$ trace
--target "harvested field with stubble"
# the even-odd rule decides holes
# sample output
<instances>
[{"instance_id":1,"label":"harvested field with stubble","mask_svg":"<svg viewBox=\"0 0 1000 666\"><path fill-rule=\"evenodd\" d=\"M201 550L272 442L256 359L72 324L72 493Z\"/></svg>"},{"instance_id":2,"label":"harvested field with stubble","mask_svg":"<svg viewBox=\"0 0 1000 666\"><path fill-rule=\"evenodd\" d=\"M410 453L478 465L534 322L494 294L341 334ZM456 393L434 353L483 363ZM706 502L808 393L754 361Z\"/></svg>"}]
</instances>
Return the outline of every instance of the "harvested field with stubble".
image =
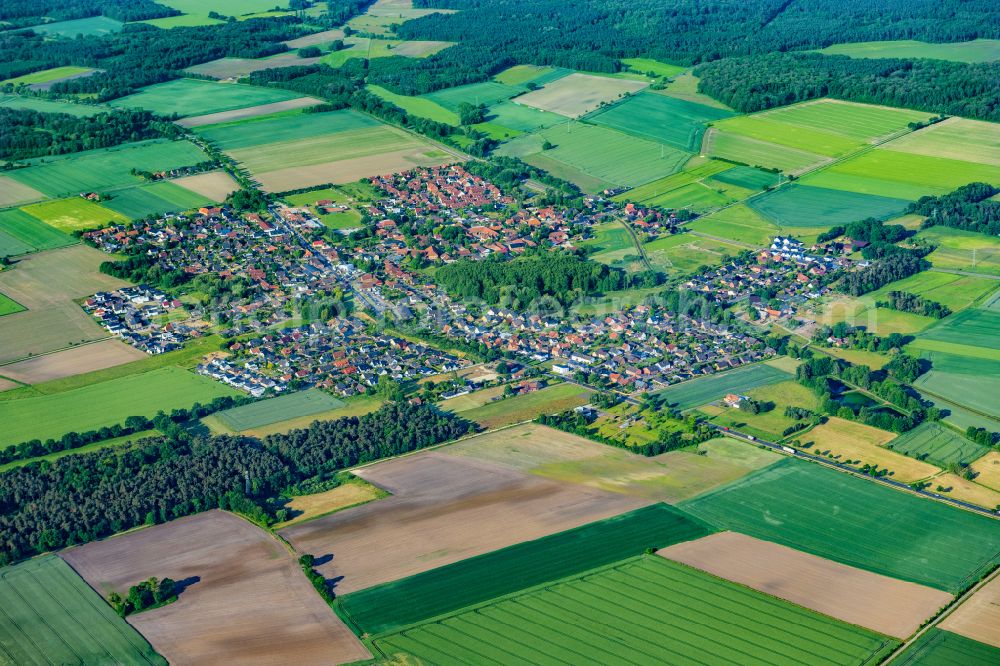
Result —
<instances>
[{"instance_id":1,"label":"harvested field with stubble","mask_svg":"<svg viewBox=\"0 0 1000 666\"><path fill-rule=\"evenodd\" d=\"M225 171L215 171L174 179L173 183L186 189L216 201L223 201L230 193L239 189L239 185Z\"/></svg>"},{"instance_id":2,"label":"harvested field with stubble","mask_svg":"<svg viewBox=\"0 0 1000 666\"><path fill-rule=\"evenodd\" d=\"M928 618L952 600L951 595L942 591L869 572L766 541L759 540L736 532L723 532L692 541L677 544L658 551L659 555L841 620L898 638L908 637Z\"/></svg>"},{"instance_id":3,"label":"harvested field with stubble","mask_svg":"<svg viewBox=\"0 0 1000 666\"><path fill-rule=\"evenodd\" d=\"M339 595L395 580L527 540L534 539L638 508L651 502L580 486L537 478L511 468L484 461L458 458L433 450L356 469L354 474L391 493L391 497L291 527L280 532L297 550L321 557L333 553L333 560L316 568L329 579L341 579L335 588Z\"/></svg>"},{"instance_id":4,"label":"harvested field with stubble","mask_svg":"<svg viewBox=\"0 0 1000 666\"><path fill-rule=\"evenodd\" d=\"M996 577L975 593L939 624L940 628L1000 648L1000 577Z\"/></svg>"},{"instance_id":5,"label":"harvested field with stubble","mask_svg":"<svg viewBox=\"0 0 1000 666\"><path fill-rule=\"evenodd\" d=\"M254 106L233 110L185 118L176 122L179 126L189 128L236 121L286 111L311 107L321 103L321 101L310 97L299 98Z\"/></svg>"},{"instance_id":6,"label":"harvested field with stubble","mask_svg":"<svg viewBox=\"0 0 1000 666\"><path fill-rule=\"evenodd\" d=\"M113 590L121 591L151 576L170 577L186 586L175 603L130 617L129 621L173 664L337 664L370 658L369 653L320 598L281 543L245 520L221 511L214 510L65 551L62 556L95 589L105 595Z\"/></svg>"},{"instance_id":7,"label":"harvested field with stubble","mask_svg":"<svg viewBox=\"0 0 1000 666\"><path fill-rule=\"evenodd\" d=\"M411 148L362 157L352 158L306 166L288 168L257 175L257 179L265 190L272 192L279 192L326 183L341 184L354 182L358 179L408 170L418 166L436 166L461 161L451 153L427 145L414 142Z\"/></svg>"},{"instance_id":8,"label":"harvested field with stubble","mask_svg":"<svg viewBox=\"0 0 1000 666\"><path fill-rule=\"evenodd\" d=\"M8 378L27 384L35 384L111 367L148 357L145 353L116 339L111 339L35 357L11 364L0 366L0 374Z\"/></svg>"},{"instance_id":9,"label":"harvested field with stubble","mask_svg":"<svg viewBox=\"0 0 1000 666\"><path fill-rule=\"evenodd\" d=\"M519 103L572 118L578 117L596 109L604 103L609 103L628 93L635 93L649 85L645 82L591 75L579 73L574 73L547 84L540 89L517 98Z\"/></svg>"}]
</instances>

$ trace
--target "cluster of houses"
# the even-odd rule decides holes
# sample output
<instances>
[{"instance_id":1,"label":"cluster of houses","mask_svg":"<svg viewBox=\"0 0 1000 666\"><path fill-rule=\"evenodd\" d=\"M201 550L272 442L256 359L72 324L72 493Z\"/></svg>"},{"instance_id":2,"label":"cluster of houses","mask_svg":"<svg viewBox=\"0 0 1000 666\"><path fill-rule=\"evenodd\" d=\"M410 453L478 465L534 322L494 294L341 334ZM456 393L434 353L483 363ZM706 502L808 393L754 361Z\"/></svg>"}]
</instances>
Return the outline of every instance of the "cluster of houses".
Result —
<instances>
[{"instance_id":1,"label":"cluster of houses","mask_svg":"<svg viewBox=\"0 0 1000 666\"><path fill-rule=\"evenodd\" d=\"M828 293L830 284L849 263L844 258L809 249L795 238L776 237L769 247L748 258L737 258L706 272L691 276L684 286L691 291L711 295L717 302L732 303L745 300L761 320L789 317L806 301L815 299Z\"/></svg>"},{"instance_id":2,"label":"cluster of houses","mask_svg":"<svg viewBox=\"0 0 1000 666\"><path fill-rule=\"evenodd\" d=\"M180 348L186 340L197 334L195 329L184 323L160 322L172 311L182 307L181 302L171 298L161 290L142 285L109 292L98 292L84 301L83 307L90 314L110 333L120 338L125 342L149 354L159 354Z\"/></svg>"},{"instance_id":3,"label":"cluster of houses","mask_svg":"<svg viewBox=\"0 0 1000 666\"><path fill-rule=\"evenodd\" d=\"M290 389L318 387L343 396L362 394L377 386L382 374L399 383L454 371L470 366L470 362L427 345L385 334L371 333L360 319L349 317L274 331L249 340L236 342L229 347L231 355L225 359L202 364L197 371L258 396L270 389L277 394Z\"/></svg>"}]
</instances>

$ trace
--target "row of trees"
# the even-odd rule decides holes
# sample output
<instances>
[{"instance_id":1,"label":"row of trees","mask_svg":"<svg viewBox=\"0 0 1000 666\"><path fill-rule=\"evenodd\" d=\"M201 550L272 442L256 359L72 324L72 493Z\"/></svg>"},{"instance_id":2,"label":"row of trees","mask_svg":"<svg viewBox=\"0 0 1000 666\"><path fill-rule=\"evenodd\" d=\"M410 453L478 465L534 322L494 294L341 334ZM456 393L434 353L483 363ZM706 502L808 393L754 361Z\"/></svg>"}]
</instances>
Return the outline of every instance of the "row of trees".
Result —
<instances>
[{"instance_id":1,"label":"row of trees","mask_svg":"<svg viewBox=\"0 0 1000 666\"><path fill-rule=\"evenodd\" d=\"M343 467L436 444L468 432L472 424L428 405L417 406L392 403L371 414L317 423L307 429L270 437L264 442L233 436L195 438L180 428L168 436L141 440L121 448L67 456L52 462L33 463L0 474L0 565L68 545L84 543L145 524L154 524L217 507L235 509L262 523L271 521L270 502L288 488L308 478L334 474Z\"/></svg>"},{"instance_id":2,"label":"row of trees","mask_svg":"<svg viewBox=\"0 0 1000 666\"><path fill-rule=\"evenodd\" d=\"M881 300L876 302L876 306L940 319L952 314L950 308L945 305L909 292L894 290L887 293L888 300Z\"/></svg>"},{"instance_id":3,"label":"row of trees","mask_svg":"<svg viewBox=\"0 0 1000 666\"><path fill-rule=\"evenodd\" d=\"M844 322L838 322L830 326L818 326L813 335L813 341L826 346L831 346L830 337L835 340L834 344L860 350L883 353L896 349L900 349L907 341L903 335L895 333L882 337L868 331L862 327L856 327Z\"/></svg>"},{"instance_id":4,"label":"row of trees","mask_svg":"<svg viewBox=\"0 0 1000 666\"><path fill-rule=\"evenodd\" d=\"M886 285L918 273L930 267L930 263L916 252L897 248L898 250L860 269L846 274L839 286L840 291L849 295L858 296L877 290Z\"/></svg>"},{"instance_id":5,"label":"row of trees","mask_svg":"<svg viewBox=\"0 0 1000 666\"><path fill-rule=\"evenodd\" d=\"M978 182L965 185L950 193L940 196L925 196L908 206L907 212L927 216L922 226L927 227L939 225L996 236L1000 234L1000 202L990 199L1000 192L1000 188L984 183Z\"/></svg>"},{"instance_id":6,"label":"row of trees","mask_svg":"<svg viewBox=\"0 0 1000 666\"><path fill-rule=\"evenodd\" d=\"M160 121L150 112L138 110L116 110L87 117L82 117L61 113L45 113L24 109L0 108L0 159L17 160L41 156L56 155L114 146L123 143L163 137L176 138L183 131L173 123Z\"/></svg>"}]
</instances>

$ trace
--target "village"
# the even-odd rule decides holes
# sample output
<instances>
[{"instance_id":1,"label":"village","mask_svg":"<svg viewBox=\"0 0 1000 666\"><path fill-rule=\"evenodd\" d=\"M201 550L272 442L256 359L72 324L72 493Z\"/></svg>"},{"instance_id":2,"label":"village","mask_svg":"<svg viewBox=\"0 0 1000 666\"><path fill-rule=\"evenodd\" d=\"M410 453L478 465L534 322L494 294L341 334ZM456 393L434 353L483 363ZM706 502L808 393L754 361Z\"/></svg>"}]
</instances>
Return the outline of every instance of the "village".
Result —
<instances>
[{"instance_id":1,"label":"village","mask_svg":"<svg viewBox=\"0 0 1000 666\"><path fill-rule=\"evenodd\" d=\"M82 307L96 319L102 327L125 342L151 355L159 354L179 349L185 341L200 334L197 329L187 324L161 321L172 312L182 307L182 303L157 289L143 285L127 287L113 292L100 292L85 300Z\"/></svg>"}]
</instances>

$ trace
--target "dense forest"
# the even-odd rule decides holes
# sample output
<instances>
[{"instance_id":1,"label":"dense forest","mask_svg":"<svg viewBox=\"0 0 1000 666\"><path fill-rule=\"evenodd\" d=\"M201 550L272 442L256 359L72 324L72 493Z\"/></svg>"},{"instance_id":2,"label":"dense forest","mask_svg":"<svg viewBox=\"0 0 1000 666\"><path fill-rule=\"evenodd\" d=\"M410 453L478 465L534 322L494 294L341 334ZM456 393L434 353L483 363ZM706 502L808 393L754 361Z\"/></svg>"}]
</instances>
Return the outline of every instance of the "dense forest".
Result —
<instances>
[{"instance_id":1,"label":"dense forest","mask_svg":"<svg viewBox=\"0 0 1000 666\"><path fill-rule=\"evenodd\" d=\"M219 506L264 515L260 507L287 488L308 478L328 475L343 467L425 447L466 433L472 424L429 405L390 404L368 415L314 423L310 428L269 437L263 442L232 436L192 438L183 430L170 437L141 440L111 453L107 450L68 456L52 462L35 463L0 474L0 566L51 549L89 541L145 524L154 524Z\"/></svg>"},{"instance_id":2,"label":"dense forest","mask_svg":"<svg viewBox=\"0 0 1000 666\"><path fill-rule=\"evenodd\" d=\"M116 110L87 117L81 117L59 113L45 113L24 109L5 108L0 108L0 159L17 160L41 156L56 155L113 146L123 143L155 138L180 136L184 131L172 123L158 120L151 112L138 110Z\"/></svg>"},{"instance_id":3,"label":"dense forest","mask_svg":"<svg viewBox=\"0 0 1000 666\"><path fill-rule=\"evenodd\" d=\"M970 64L935 60L875 59L855 59L844 56L829 56L813 53L775 53L758 56L726 59L701 65L693 72L700 78L699 90L742 112L753 112L806 100L828 96L851 101L895 106L996 121L1000 119L1000 61Z\"/></svg>"},{"instance_id":4,"label":"dense forest","mask_svg":"<svg viewBox=\"0 0 1000 666\"><path fill-rule=\"evenodd\" d=\"M642 273L630 276L620 269L616 269L572 255L563 255L523 258L507 261L492 258L482 261L458 261L444 266L435 273L435 281L455 298L481 300L492 305L503 304L512 307L527 307L546 297L550 298L565 306L587 295L624 289L630 286L656 286L656 278ZM639 285L638 281L650 279L652 284Z\"/></svg>"},{"instance_id":5,"label":"dense forest","mask_svg":"<svg viewBox=\"0 0 1000 666\"><path fill-rule=\"evenodd\" d=\"M990 200L1000 192L1000 188L984 183L970 183L948 194L937 197L925 196L909 206L906 212L926 216L923 226L927 227L939 225L996 236L1000 234L1000 201Z\"/></svg>"},{"instance_id":6,"label":"dense forest","mask_svg":"<svg viewBox=\"0 0 1000 666\"><path fill-rule=\"evenodd\" d=\"M4 29L21 28L53 21L64 21L101 15L124 22L144 20L179 15L180 11L149 0L5 0L0 5L0 21L5 22Z\"/></svg>"},{"instance_id":7,"label":"dense forest","mask_svg":"<svg viewBox=\"0 0 1000 666\"><path fill-rule=\"evenodd\" d=\"M866 0L796 0L759 0L753 3L736 0L706 0L695 3L664 3L659 0L584 0L572 3L561 0L415 0L415 6L465 10L452 14L433 14L402 24L397 33L403 38L455 41L457 45L425 59L386 58L371 61L373 81L410 95L481 80L515 63L530 63L604 72L618 71L620 57L649 56L685 64L694 64L729 57L827 46L836 42L896 39L922 39L930 41L951 41L1000 36L1000 25L989 19L996 6L989 0L884 0L876 6Z\"/></svg>"},{"instance_id":8,"label":"dense forest","mask_svg":"<svg viewBox=\"0 0 1000 666\"><path fill-rule=\"evenodd\" d=\"M165 30L142 24L128 24L122 32L106 35L54 40L28 30L16 32L0 32L0 80L51 67L70 65L94 67L104 70L90 76L57 83L51 88L54 93L97 93L97 102L127 95L136 88L177 78L182 70L193 65L224 57L264 57L289 50L283 42L308 32L294 15L194 27L181 27Z\"/></svg>"}]
</instances>

